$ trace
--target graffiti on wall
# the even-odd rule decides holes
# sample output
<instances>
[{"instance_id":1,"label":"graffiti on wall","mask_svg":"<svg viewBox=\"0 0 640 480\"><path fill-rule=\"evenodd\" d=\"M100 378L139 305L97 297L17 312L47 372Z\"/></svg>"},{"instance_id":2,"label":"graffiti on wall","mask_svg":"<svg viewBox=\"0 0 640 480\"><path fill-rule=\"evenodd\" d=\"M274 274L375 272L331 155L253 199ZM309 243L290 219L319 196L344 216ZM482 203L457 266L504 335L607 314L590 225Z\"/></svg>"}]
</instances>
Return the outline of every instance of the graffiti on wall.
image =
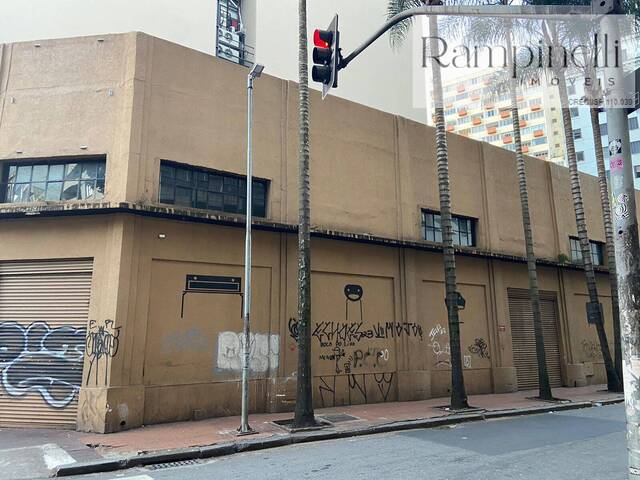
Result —
<instances>
[{"instance_id":1,"label":"graffiti on wall","mask_svg":"<svg viewBox=\"0 0 640 480\"><path fill-rule=\"evenodd\" d=\"M101 324L94 320L89 320L89 328L86 339L86 354L89 360L86 382L88 386L93 376L94 379L93 385L107 385L110 361L117 354L119 347L120 327L114 327L114 320L107 319ZM99 374L102 370L103 375Z\"/></svg>"},{"instance_id":2,"label":"graffiti on wall","mask_svg":"<svg viewBox=\"0 0 640 480\"><path fill-rule=\"evenodd\" d=\"M599 344L595 342L591 341L583 340L581 343L582 349L586 359L591 360L600 360L602 357L602 353Z\"/></svg>"},{"instance_id":3,"label":"graffiti on wall","mask_svg":"<svg viewBox=\"0 0 640 480\"><path fill-rule=\"evenodd\" d=\"M429 333L429 339L430 343L428 344L432 349L433 354L435 358L435 366L451 366L451 355L449 342L443 337L447 336L447 329L438 324L432 328Z\"/></svg>"},{"instance_id":4,"label":"graffiti on wall","mask_svg":"<svg viewBox=\"0 0 640 480\"><path fill-rule=\"evenodd\" d=\"M384 373L358 374L350 374L346 376L347 382L347 398L349 404L360 403L367 403L370 401L379 401L386 402L390 399L390 395L395 377L394 372L382 372ZM321 408L336 406L336 380L337 376L331 376L327 377L319 377L318 390ZM375 385L373 392L369 391L367 385ZM372 392L376 398L369 398Z\"/></svg>"},{"instance_id":5,"label":"graffiti on wall","mask_svg":"<svg viewBox=\"0 0 640 480\"><path fill-rule=\"evenodd\" d=\"M69 326L51 327L46 322L34 322L27 326L12 322L1 322L0 327L0 369L2 386L9 396L21 397L34 392L38 393L47 404L54 408L63 408L70 404L78 393L82 380L82 371L85 343L86 329Z\"/></svg>"},{"instance_id":6,"label":"graffiti on wall","mask_svg":"<svg viewBox=\"0 0 640 480\"><path fill-rule=\"evenodd\" d=\"M276 334L250 333L250 351L249 368L252 373L265 373L271 370L277 369L279 360L279 342L280 336ZM244 337L242 332L238 333L230 331L220 332L218 337L217 368L221 370L237 372L241 372L242 368L242 355L244 343Z\"/></svg>"},{"instance_id":7,"label":"graffiti on wall","mask_svg":"<svg viewBox=\"0 0 640 480\"><path fill-rule=\"evenodd\" d=\"M483 338L476 338L473 344L468 347L468 351L472 354L477 356L483 359L490 359L490 355L488 346L486 342Z\"/></svg>"},{"instance_id":8,"label":"graffiti on wall","mask_svg":"<svg viewBox=\"0 0 640 480\"><path fill-rule=\"evenodd\" d=\"M322 321L315 323L311 334L313 339L323 351L319 355L319 360L333 362L335 375L346 374L354 374L359 369L383 369L390 360L391 354L389 348L364 346L362 342L366 340L386 340L404 337L410 337L423 341L423 330L420 324L409 322L378 322L367 325L364 313L364 290L362 286L348 283L344 288L345 304L345 321ZM289 336L297 341L299 329L297 319L291 318L288 324ZM350 318L350 312L349 305L356 305L356 318Z\"/></svg>"}]
</instances>

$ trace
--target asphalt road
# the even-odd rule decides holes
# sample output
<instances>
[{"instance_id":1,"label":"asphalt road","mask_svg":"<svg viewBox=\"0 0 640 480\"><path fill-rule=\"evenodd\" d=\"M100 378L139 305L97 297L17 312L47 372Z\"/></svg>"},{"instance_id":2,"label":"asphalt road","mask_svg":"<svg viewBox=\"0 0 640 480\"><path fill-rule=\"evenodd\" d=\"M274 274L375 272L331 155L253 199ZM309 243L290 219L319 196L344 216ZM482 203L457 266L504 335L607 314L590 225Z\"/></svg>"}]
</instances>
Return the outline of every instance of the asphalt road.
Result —
<instances>
[{"instance_id":1,"label":"asphalt road","mask_svg":"<svg viewBox=\"0 0 640 480\"><path fill-rule=\"evenodd\" d=\"M231 479L306 479L349 480L353 479L506 480L609 480L626 478L626 456L624 410L622 405L611 406L474 423L448 428L428 429L297 445L236 455L184 466L141 469L76 477L85 480L200 480Z\"/></svg>"}]
</instances>

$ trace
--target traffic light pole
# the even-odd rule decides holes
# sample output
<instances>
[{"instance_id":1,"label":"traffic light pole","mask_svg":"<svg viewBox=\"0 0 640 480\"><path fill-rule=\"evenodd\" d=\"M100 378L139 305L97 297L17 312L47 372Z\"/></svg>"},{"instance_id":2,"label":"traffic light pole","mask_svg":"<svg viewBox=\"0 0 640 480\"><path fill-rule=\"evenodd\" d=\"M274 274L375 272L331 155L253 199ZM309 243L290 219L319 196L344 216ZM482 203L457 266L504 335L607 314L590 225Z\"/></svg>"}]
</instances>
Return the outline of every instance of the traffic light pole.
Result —
<instances>
[{"instance_id":1,"label":"traffic light pole","mask_svg":"<svg viewBox=\"0 0 640 480\"><path fill-rule=\"evenodd\" d=\"M341 59L338 69L344 69L357 57L385 33L400 22L416 16L431 16L435 15L448 16L470 16L495 18L500 17L522 17L532 19L552 16L559 20L575 19L575 15L587 15L593 12L592 7L567 5L555 6L545 5L541 6L519 5L494 5L474 6L470 5L448 6L426 6L413 8L398 14L390 19L350 54Z\"/></svg>"},{"instance_id":2,"label":"traffic light pole","mask_svg":"<svg viewBox=\"0 0 640 480\"><path fill-rule=\"evenodd\" d=\"M631 97L630 92L625 91L624 77L622 67L613 66L605 70L605 76L612 86L606 97L609 146L615 255L617 273L623 359L623 373L627 423L628 479L640 479L640 250L636 209L633 169L631 155L627 111L622 102ZM606 34L615 39L620 38L619 28L614 17L609 15L603 18L603 27ZM608 13L617 13L615 7Z\"/></svg>"}]
</instances>

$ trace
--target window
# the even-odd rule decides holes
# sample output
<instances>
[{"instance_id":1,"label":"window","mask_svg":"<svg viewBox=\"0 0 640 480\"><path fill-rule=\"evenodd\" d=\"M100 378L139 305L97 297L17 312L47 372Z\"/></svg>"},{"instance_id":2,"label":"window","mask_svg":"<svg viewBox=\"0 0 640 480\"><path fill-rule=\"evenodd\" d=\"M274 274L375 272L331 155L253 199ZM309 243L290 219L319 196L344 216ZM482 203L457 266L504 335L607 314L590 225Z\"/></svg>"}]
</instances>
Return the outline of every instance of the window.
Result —
<instances>
[{"instance_id":1,"label":"window","mask_svg":"<svg viewBox=\"0 0 640 480\"><path fill-rule=\"evenodd\" d=\"M607 136L608 134L608 124L606 123L602 124L600 124L601 136Z\"/></svg>"},{"instance_id":2,"label":"window","mask_svg":"<svg viewBox=\"0 0 640 480\"><path fill-rule=\"evenodd\" d=\"M582 138L582 134L581 129L574 129L573 131L573 135L574 139L580 139Z\"/></svg>"},{"instance_id":3,"label":"window","mask_svg":"<svg viewBox=\"0 0 640 480\"><path fill-rule=\"evenodd\" d=\"M475 246L475 224L476 220L468 217L452 216L452 232L454 245L471 246ZM434 242L442 243L442 237L441 218L441 214L423 210L422 217L423 239Z\"/></svg>"},{"instance_id":4,"label":"window","mask_svg":"<svg viewBox=\"0 0 640 480\"><path fill-rule=\"evenodd\" d=\"M634 175L636 179L639 178L640 178L640 166L636 165L635 167L634 165Z\"/></svg>"},{"instance_id":5,"label":"window","mask_svg":"<svg viewBox=\"0 0 640 480\"><path fill-rule=\"evenodd\" d=\"M575 108L570 108L570 111L571 117L578 117L579 115L579 109L574 107Z\"/></svg>"},{"instance_id":6,"label":"window","mask_svg":"<svg viewBox=\"0 0 640 480\"><path fill-rule=\"evenodd\" d=\"M594 265L604 265L604 252L603 243L590 240L591 253L592 261ZM572 262L577 263L582 263L582 252L579 239L574 237L570 237L570 242L571 256Z\"/></svg>"},{"instance_id":7,"label":"window","mask_svg":"<svg viewBox=\"0 0 640 480\"><path fill-rule=\"evenodd\" d=\"M584 152L582 151L578 151L577 153L576 151L576 156L577 162L581 162L585 160Z\"/></svg>"},{"instance_id":8,"label":"window","mask_svg":"<svg viewBox=\"0 0 640 480\"><path fill-rule=\"evenodd\" d=\"M628 119L628 125L630 130L638 129L638 118L636 117L632 117Z\"/></svg>"},{"instance_id":9,"label":"window","mask_svg":"<svg viewBox=\"0 0 640 480\"><path fill-rule=\"evenodd\" d=\"M106 160L77 159L72 161L42 161L30 163L21 162L17 163L9 163L5 169L2 188L3 201L7 203L82 200L99 200L104 197Z\"/></svg>"},{"instance_id":10,"label":"window","mask_svg":"<svg viewBox=\"0 0 640 480\"><path fill-rule=\"evenodd\" d=\"M241 214L246 214L246 177L179 165L163 161L161 165L160 178L160 189L159 202L163 203L192 208L197 208ZM253 179L253 215L259 217L265 217L268 182L264 180Z\"/></svg>"},{"instance_id":11,"label":"window","mask_svg":"<svg viewBox=\"0 0 640 480\"><path fill-rule=\"evenodd\" d=\"M635 141L631 142L631 153L634 154L640 153L640 141Z\"/></svg>"}]
</instances>

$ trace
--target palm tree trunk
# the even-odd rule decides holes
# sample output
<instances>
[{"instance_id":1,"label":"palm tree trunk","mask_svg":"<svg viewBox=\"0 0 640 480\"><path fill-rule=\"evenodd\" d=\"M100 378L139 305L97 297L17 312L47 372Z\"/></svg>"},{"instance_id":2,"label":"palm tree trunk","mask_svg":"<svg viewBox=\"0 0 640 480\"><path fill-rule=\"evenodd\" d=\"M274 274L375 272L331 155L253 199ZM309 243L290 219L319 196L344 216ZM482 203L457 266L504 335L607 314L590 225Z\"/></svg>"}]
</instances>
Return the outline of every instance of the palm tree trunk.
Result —
<instances>
[{"instance_id":1,"label":"palm tree trunk","mask_svg":"<svg viewBox=\"0 0 640 480\"><path fill-rule=\"evenodd\" d=\"M509 86L511 101L511 110L513 127L520 198L529 283L529 293L533 316L533 323L538 371L539 399L549 400L553 399L546 362L546 356L541 316L540 299L537 274L536 259L534 251L533 237L528 199L526 168L522 147L520 124L517 95L517 88L514 80L509 80ZM506 31L507 49L510 65L513 65L513 58L511 32L509 26Z\"/></svg>"},{"instance_id":2,"label":"palm tree trunk","mask_svg":"<svg viewBox=\"0 0 640 480\"><path fill-rule=\"evenodd\" d=\"M309 97L308 84L307 11L306 0L299 0L299 222L298 245L298 349L297 392L293 427L300 428L315 425L312 397L311 350L311 276L310 253L310 205L309 160L310 156L309 137Z\"/></svg>"},{"instance_id":3,"label":"palm tree trunk","mask_svg":"<svg viewBox=\"0 0 640 480\"><path fill-rule=\"evenodd\" d=\"M622 359L618 292L617 275L616 269L613 231L611 219L611 212L605 166L599 119L599 110L591 107L590 112L594 141L600 193L604 225L606 244L606 248L611 294L612 310L613 322L615 370L619 380L622 380Z\"/></svg>"},{"instance_id":4,"label":"palm tree trunk","mask_svg":"<svg viewBox=\"0 0 640 480\"><path fill-rule=\"evenodd\" d=\"M568 106L569 102L567 92L565 75L563 70L553 71L559 82L559 89L568 162L570 171L571 185L577 229L582 255L582 259L589 298L592 305L597 305L599 302L594 269L591 255L591 251L586 224L575 151L571 115ZM595 323L607 377L608 390L613 391L620 391L621 384L614 368L604 326L604 320L601 314Z\"/></svg>"},{"instance_id":5,"label":"palm tree trunk","mask_svg":"<svg viewBox=\"0 0 640 480\"><path fill-rule=\"evenodd\" d=\"M446 300L450 341L452 387L451 392L451 408L455 410L469 408L464 384L460 337L460 329L458 307L458 297L456 281L456 269L452 233L451 206L450 186L448 166L448 155L445 120L444 114L441 72L436 61L432 58L433 85L435 108L436 149L441 223L443 242L443 248ZM434 39L438 36L437 16L430 16L429 21L432 51L436 51L437 46Z\"/></svg>"}]
</instances>

